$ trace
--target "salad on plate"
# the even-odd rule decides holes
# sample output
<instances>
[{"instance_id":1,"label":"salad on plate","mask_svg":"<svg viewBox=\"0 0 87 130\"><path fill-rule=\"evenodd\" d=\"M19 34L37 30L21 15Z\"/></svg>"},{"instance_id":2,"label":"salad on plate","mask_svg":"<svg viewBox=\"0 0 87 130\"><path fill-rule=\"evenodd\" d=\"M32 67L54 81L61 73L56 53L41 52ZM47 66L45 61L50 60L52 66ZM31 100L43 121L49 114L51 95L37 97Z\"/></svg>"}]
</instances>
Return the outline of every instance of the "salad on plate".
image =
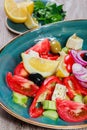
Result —
<instances>
[{"instance_id":1,"label":"salad on plate","mask_svg":"<svg viewBox=\"0 0 87 130\"><path fill-rule=\"evenodd\" d=\"M86 50L82 50L82 47L84 43L82 38L81 38L75 34L74 34L68 38L66 44L66 46L62 48L61 44L58 40L53 37L49 37L41 39L33 46L25 51L21 53L21 58L22 56L21 62L17 65L13 71L13 73L9 72L6 75L6 82L9 88L11 89L12 93L13 102L18 104L22 106L22 107L29 107L29 111L28 112L31 118L37 118L43 116L44 116L53 120L57 120L60 118L65 121L68 122L79 122L87 120L87 67L86 69L87 63L87 52ZM28 106L27 104L29 98L32 98L32 103Z\"/></svg>"}]
</instances>

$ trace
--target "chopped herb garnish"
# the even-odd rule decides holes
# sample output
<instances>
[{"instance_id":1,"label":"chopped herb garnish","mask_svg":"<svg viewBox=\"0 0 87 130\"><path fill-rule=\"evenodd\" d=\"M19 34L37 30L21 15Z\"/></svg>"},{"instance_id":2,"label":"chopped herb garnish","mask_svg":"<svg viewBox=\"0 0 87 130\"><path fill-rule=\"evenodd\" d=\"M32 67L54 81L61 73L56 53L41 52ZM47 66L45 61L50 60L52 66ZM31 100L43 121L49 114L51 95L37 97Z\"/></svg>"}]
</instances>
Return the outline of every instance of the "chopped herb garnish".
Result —
<instances>
[{"instance_id":1,"label":"chopped herb garnish","mask_svg":"<svg viewBox=\"0 0 87 130\"><path fill-rule=\"evenodd\" d=\"M63 9L63 5L58 5L55 3L49 2L45 3L40 0L38 0L34 2L34 14L33 12L34 17L38 20L38 23L39 21L42 25L55 22L60 21L64 19L66 15L66 13Z\"/></svg>"}]
</instances>

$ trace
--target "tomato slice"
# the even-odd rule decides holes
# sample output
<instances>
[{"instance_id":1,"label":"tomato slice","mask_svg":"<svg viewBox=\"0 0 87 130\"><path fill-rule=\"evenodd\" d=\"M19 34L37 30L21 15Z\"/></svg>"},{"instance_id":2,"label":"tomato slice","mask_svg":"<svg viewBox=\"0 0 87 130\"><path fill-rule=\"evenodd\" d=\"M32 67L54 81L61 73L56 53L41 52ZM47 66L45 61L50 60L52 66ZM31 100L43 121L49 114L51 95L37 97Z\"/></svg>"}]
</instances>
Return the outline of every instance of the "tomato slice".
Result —
<instances>
[{"instance_id":1,"label":"tomato slice","mask_svg":"<svg viewBox=\"0 0 87 130\"><path fill-rule=\"evenodd\" d=\"M31 50L35 51L39 53L39 55L45 54L49 54L48 53L50 50L50 42L47 38L45 39L44 40L39 42L35 45L26 51L25 53L29 53L30 49Z\"/></svg>"},{"instance_id":2,"label":"tomato slice","mask_svg":"<svg viewBox=\"0 0 87 130\"><path fill-rule=\"evenodd\" d=\"M14 75L18 75L24 77L28 77L29 73L25 70L23 63L24 62L20 62L16 67L14 70Z\"/></svg>"},{"instance_id":3,"label":"tomato slice","mask_svg":"<svg viewBox=\"0 0 87 130\"><path fill-rule=\"evenodd\" d=\"M11 90L19 93L27 96L31 96L34 97L37 92L39 88L37 85L36 85L31 81L29 81L29 80L17 75L13 75L13 77L11 72L8 72L6 76L6 80L7 84Z\"/></svg>"},{"instance_id":4,"label":"tomato slice","mask_svg":"<svg viewBox=\"0 0 87 130\"><path fill-rule=\"evenodd\" d=\"M45 55L41 55L41 58L52 60L57 60L59 56L58 55L48 54L43 54Z\"/></svg>"},{"instance_id":5,"label":"tomato slice","mask_svg":"<svg viewBox=\"0 0 87 130\"><path fill-rule=\"evenodd\" d=\"M71 55L69 54L65 56L64 63L65 61L67 71L71 73L72 71L72 66L75 62Z\"/></svg>"},{"instance_id":6,"label":"tomato slice","mask_svg":"<svg viewBox=\"0 0 87 130\"><path fill-rule=\"evenodd\" d=\"M44 86L48 86L52 84L53 83L58 83L62 84L62 81L56 76L51 76L47 78L46 78L43 83Z\"/></svg>"},{"instance_id":7,"label":"tomato slice","mask_svg":"<svg viewBox=\"0 0 87 130\"><path fill-rule=\"evenodd\" d=\"M67 122L79 122L87 120L87 105L85 104L79 103L69 100L62 100L57 98L56 101L57 111L61 119L62 119Z\"/></svg>"}]
</instances>

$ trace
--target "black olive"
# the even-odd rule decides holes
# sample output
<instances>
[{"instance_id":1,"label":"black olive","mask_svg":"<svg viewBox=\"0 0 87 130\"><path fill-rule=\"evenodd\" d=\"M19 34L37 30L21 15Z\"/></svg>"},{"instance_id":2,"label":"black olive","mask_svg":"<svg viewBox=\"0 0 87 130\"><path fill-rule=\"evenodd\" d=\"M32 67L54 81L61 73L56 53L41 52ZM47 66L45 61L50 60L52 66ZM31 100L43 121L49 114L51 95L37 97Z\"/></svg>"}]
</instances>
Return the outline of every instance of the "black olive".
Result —
<instances>
[{"instance_id":1,"label":"black olive","mask_svg":"<svg viewBox=\"0 0 87 130\"><path fill-rule=\"evenodd\" d=\"M41 86L41 85L44 80L44 78L41 74L37 73L33 73L29 75L29 80L33 81L36 85Z\"/></svg>"},{"instance_id":2,"label":"black olive","mask_svg":"<svg viewBox=\"0 0 87 130\"><path fill-rule=\"evenodd\" d=\"M87 53L84 53L83 58L82 56L83 60L87 61Z\"/></svg>"}]
</instances>

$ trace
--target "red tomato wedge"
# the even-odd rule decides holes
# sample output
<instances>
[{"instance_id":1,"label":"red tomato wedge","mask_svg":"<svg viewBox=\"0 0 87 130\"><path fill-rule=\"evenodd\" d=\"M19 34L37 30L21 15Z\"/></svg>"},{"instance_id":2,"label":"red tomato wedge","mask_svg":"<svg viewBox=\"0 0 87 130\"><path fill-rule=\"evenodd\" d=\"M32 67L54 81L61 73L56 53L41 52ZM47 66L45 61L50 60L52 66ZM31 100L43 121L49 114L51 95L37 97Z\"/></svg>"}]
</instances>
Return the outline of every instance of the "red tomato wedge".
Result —
<instances>
[{"instance_id":1,"label":"red tomato wedge","mask_svg":"<svg viewBox=\"0 0 87 130\"><path fill-rule=\"evenodd\" d=\"M41 58L52 60L57 60L59 56L58 55L48 54L45 54L41 55Z\"/></svg>"},{"instance_id":2,"label":"red tomato wedge","mask_svg":"<svg viewBox=\"0 0 87 130\"><path fill-rule=\"evenodd\" d=\"M23 63L24 62L20 62L16 67L14 70L14 75L18 75L26 78L26 76L27 78L29 74L25 69Z\"/></svg>"},{"instance_id":3,"label":"red tomato wedge","mask_svg":"<svg viewBox=\"0 0 87 130\"><path fill-rule=\"evenodd\" d=\"M87 105L86 104L78 103L73 101L67 100L56 99L56 101L57 111L61 119L62 119L67 122L79 122L87 120Z\"/></svg>"},{"instance_id":4,"label":"red tomato wedge","mask_svg":"<svg viewBox=\"0 0 87 130\"><path fill-rule=\"evenodd\" d=\"M11 71L10 73L9 71L6 76L6 80L7 84L11 90L19 93L27 96L31 96L34 97L37 92L39 88L37 85L36 85L31 81L29 81L29 80L17 75L12 75Z\"/></svg>"},{"instance_id":5,"label":"red tomato wedge","mask_svg":"<svg viewBox=\"0 0 87 130\"><path fill-rule=\"evenodd\" d=\"M64 61L66 65L66 68L68 72L72 73L72 66L75 62L73 58L69 53L67 56L66 54Z\"/></svg>"},{"instance_id":6,"label":"red tomato wedge","mask_svg":"<svg viewBox=\"0 0 87 130\"><path fill-rule=\"evenodd\" d=\"M35 51L39 53L39 55L45 54L49 54L48 53L50 50L50 42L47 38L39 42L25 52L25 53L29 53L30 49L31 50Z\"/></svg>"}]
</instances>

